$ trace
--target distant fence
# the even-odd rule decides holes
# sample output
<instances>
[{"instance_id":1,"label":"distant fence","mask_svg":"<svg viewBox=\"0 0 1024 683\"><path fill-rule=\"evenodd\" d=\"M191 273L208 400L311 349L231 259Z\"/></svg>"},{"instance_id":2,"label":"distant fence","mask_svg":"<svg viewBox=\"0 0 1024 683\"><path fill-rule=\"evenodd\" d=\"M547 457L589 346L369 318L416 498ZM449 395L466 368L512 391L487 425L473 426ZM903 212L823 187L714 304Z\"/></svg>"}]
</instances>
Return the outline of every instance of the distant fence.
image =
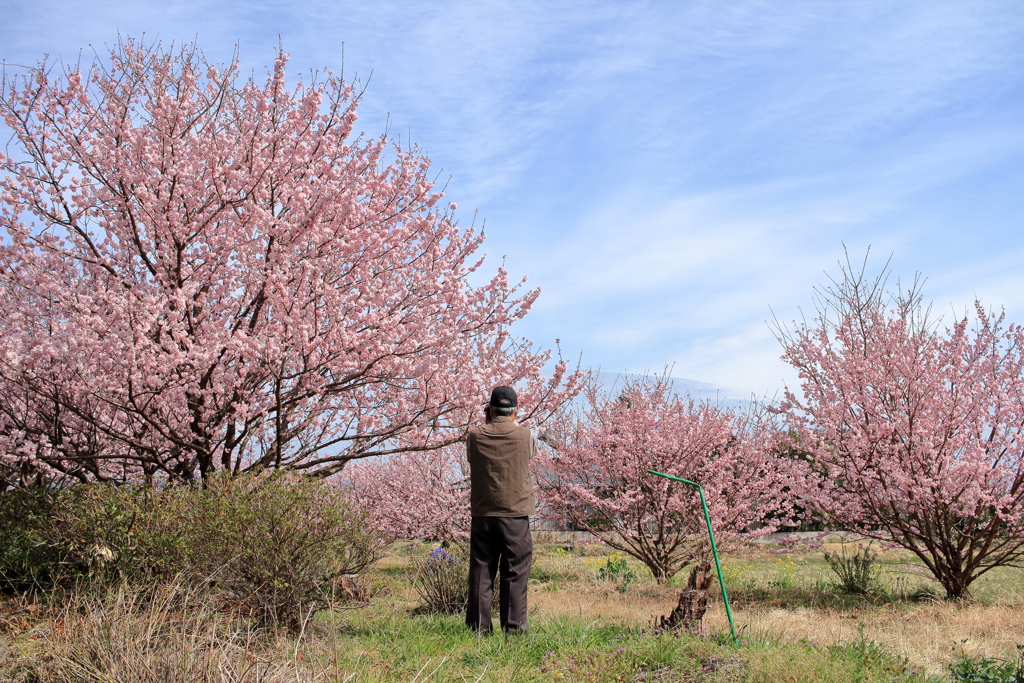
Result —
<instances>
[{"instance_id":1,"label":"distant fence","mask_svg":"<svg viewBox=\"0 0 1024 683\"><path fill-rule=\"evenodd\" d=\"M813 531L811 532L777 532L754 537L750 540L757 543L772 544L783 544L820 541L832 543L845 542L855 542L864 539L860 535L853 532L843 531ZM540 544L580 544L597 541L595 537L589 532L546 529L534 529L533 534L534 542Z\"/></svg>"}]
</instances>

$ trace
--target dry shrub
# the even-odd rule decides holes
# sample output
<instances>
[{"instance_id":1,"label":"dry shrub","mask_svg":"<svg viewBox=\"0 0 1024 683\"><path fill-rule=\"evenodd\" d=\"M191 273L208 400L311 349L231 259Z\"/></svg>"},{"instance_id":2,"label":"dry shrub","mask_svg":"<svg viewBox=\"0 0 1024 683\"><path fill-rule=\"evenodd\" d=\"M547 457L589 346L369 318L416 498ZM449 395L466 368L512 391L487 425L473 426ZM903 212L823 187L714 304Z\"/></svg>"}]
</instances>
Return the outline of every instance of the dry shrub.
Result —
<instances>
[{"instance_id":1,"label":"dry shrub","mask_svg":"<svg viewBox=\"0 0 1024 683\"><path fill-rule=\"evenodd\" d=\"M824 557L838 579L837 588L843 592L851 594L868 594L873 592L880 586L881 566L878 562L878 553L868 545L858 545L856 550L852 554L848 552L844 542L839 553L824 551Z\"/></svg>"},{"instance_id":2,"label":"dry shrub","mask_svg":"<svg viewBox=\"0 0 1024 683\"><path fill-rule=\"evenodd\" d=\"M346 574L336 578L333 582L331 590L330 607L333 609L340 608L360 607L368 605L372 599L389 593L391 589L390 583L381 573L372 571L361 574Z\"/></svg>"},{"instance_id":3,"label":"dry shrub","mask_svg":"<svg viewBox=\"0 0 1024 683\"><path fill-rule=\"evenodd\" d=\"M214 683L269 683L319 680L326 674L298 661L297 650L282 656L267 632L243 614L220 610L209 596L178 581L160 586L147 595L121 587L101 597L75 597L55 616L35 657L24 655L8 669L12 680L39 683Z\"/></svg>"}]
</instances>

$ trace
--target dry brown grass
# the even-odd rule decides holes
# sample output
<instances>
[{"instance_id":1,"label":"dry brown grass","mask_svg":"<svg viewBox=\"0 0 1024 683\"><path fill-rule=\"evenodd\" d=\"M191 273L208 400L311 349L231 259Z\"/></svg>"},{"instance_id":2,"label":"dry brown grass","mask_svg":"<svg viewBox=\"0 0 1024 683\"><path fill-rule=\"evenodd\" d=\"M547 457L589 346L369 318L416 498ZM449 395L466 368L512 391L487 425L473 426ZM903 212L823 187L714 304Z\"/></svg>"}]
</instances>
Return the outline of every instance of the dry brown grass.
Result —
<instances>
[{"instance_id":1,"label":"dry brown grass","mask_svg":"<svg viewBox=\"0 0 1024 683\"><path fill-rule=\"evenodd\" d=\"M758 610L750 609L737 610L733 616L740 631L768 635L782 642L815 642L822 645L854 641L860 637L874 641L905 657L913 664L934 673L940 672L944 664L954 658L953 646L969 655L1008 658L1015 657L1015 644L1024 643L1024 610L1021 605L997 605L938 603L923 603L910 606L880 606L849 612L830 611L826 612L804 608ZM719 604L709 611L705 621L708 627L719 630L729 629L723 605Z\"/></svg>"},{"instance_id":2,"label":"dry brown grass","mask_svg":"<svg viewBox=\"0 0 1024 683\"><path fill-rule=\"evenodd\" d=\"M241 683L309 683L326 679L327 669L312 667L297 644L292 648L254 625L254 619L222 608L197 591L179 583L160 587L147 596L122 588L101 597L74 597L62 608L41 616L35 627L20 635L0 652L0 680L40 683Z\"/></svg>"},{"instance_id":3,"label":"dry brown grass","mask_svg":"<svg viewBox=\"0 0 1024 683\"><path fill-rule=\"evenodd\" d=\"M984 599L964 603L889 601L877 598L852 599L849 608L797 606L784 590L773 590L771 599L760 599L749 588L770 586L784 574L791 583L791 592L805 598L811 586L820 586L832 576L822 561L820 548L781 555L764 551L726 558L727 576L739 598L732 610L739 633L786 643L804 642L830 645L864 639L874 641L907 658L911 664L936 674L960 652L973 656L1014 658L1017 644L1024 644L1024 571L1007 569L978 581L976 593ZM596 560L555 551L541 555L537 564L543 575L553 576L546 582L533 582L530 595L531 612L539 616L579 617L601 623L651 625L656 615L667 614L675 603L680 589L654 585L649 579L622 594L613 584L595 580ZM910 576L913 583L927 581L912 558L903 551L881 552L885 581ZM724 607L719 598L705 617L705 626L716 631L728 631L729 625Z\"/></svg>"}]
</instances>

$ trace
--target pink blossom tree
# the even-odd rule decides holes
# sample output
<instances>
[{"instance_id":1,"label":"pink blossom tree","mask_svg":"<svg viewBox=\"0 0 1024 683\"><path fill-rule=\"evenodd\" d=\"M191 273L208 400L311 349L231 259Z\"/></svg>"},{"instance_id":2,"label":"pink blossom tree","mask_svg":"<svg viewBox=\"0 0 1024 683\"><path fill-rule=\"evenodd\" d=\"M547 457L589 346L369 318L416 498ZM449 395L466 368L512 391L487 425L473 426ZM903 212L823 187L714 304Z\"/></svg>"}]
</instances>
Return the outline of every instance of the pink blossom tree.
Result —
<instances>
[{"instance_id":1,"label":"pink blossom tree","mask_svg":"<svg viewBox=\"0 0 1024 683\"><path fill-rule=\"evenodd\" d=\"M535 459L534 471L543 505L553 515L591 533L610 546L643 561L659 583L664 583L688 564L710 557L706 526L696 489L648 473L653 470L699 482L705 490L718 544L726 546L737 540L739 532L763 525L755 533L768 533L789 520L790 504L782 492L790 482L773 449L778 435L765 424L747 415L674 394L665 378L624 379L621 389L607 395L593 382L586 391L586 405L579 414L567 415L547 428L543 441L554 447L543 449Z\"/></svg>"},{"instance_id":2,"label":"pink blossom tree","mask_svg":"<svg viewBox=\"0 0 1024 683\"><path fill-rule=\"evenodd\" d=\"M918 281L907 291L888 292L884 273L872 281L846 265L842 278L819 292L816 318L779 330L786 360L800 372L802 398L789 390L779 410L788 417L796 437L792 446L806 454L813 471L803 482L802 495L835 525L906 548L920 558L953 599L966 596L971 582L995 567L1020 563L1024 546L1024 376L1024 338L1021 328L976 304L973 317L965 315L946 328L929 320L929 309L923 306Z\"/></svg>"},{"instance_id":3,"label":"pink blossom tree","mask_svg":"<svg viewBox=\"0 0 1024 683\"><path fill-rule=\"evenodd\" d=\"M470 522L469 483L464 444L458 444L433 451L401 453L386 459L361 460L345 468L340 484L350 489L351 498L359 508L368 512L367 522L388 539L400 538L450 540L468 537Z\"/></svg>"},{"instance_id":4,"label":"pink blossom tree","mask_svg":"<svg viewBox=\"0 0 1024 683\"><path fill-rule=\"evenodd\" d=\"M503 269L477 287L482 233L460 228L429 173L429 160L414 148L404 151L387 139L353 135L359 93L332 74L288 89L285 73L287 55L279 54L264 83L239 77L237 62L222 68L209 64L192 44L174 52L128 40L87 71L39 66L20 78L4 74L0 109L16 143L0 159L0 442L7 475L33 468L86 480L162 476L189 481L215 472L286 468L327 476L355 458L434 449L460 441L493 384L517 384L532 421L541 421L577 391L578 378L560 361L547 378L541 373L551 354L510 335L509 326L526 314L539 293L509 282Z\"/></svg>"}]
</instances>

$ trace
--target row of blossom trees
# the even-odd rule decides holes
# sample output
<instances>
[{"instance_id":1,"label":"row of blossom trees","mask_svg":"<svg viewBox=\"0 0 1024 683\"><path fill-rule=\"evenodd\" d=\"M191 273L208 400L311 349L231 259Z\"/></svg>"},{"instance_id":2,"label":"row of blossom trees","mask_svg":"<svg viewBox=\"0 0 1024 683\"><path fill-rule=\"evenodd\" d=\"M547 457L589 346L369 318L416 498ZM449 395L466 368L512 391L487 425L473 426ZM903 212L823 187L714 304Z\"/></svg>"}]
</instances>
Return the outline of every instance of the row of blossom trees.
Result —
<instances>
[{"instance_id":1,"label":"row of blossom trees","mask_svg":"<svg viewBox=\"0 0 1024 683\"><path fill-rule=\"evenodd\" d=\"M660 583L666 581L691 562L704 559L708 552L707 533L696 491L649 473L651 469L704 482L720 544L738 542L741 530L763 535L792 520L793 496L781 492L793 489L792 468L778 458L777 431L768 420L675 395L667 378L627 378L609 396L596 381L587 385L584 405L577 410L563 412L543 425L539 453L531 464L543 517L593 534L603 542L642 560ZM469 485L464 449L456 446L427 453L403 454L386 459L353 463L342 475L340 484L350 489L353 500L370 514L367 522L387 537L453 539L467 536L469 525Z\"/></svg>"},{"instance_id":2,"label":"row of blossom trees","mask_svg":"<svg viewBox=\"0 0 1024 683\"><path fill-rule=\"evenodd\" d=\"M887 289L885 273L872 280L846 264L839 279L818 292L816 317L778 330L786 361L798 369L802 391L786 390L784 401L746 415L672 395L663 379L627 381L620 391L603 394L591 387L585 412L553 423L555 449L539 458L536 473L549 511L645 562L663 582L684 565L707 554L699 509L693 491L647 474L650 468L703 483L717 532L727 543L742 531L762 533L811 513L837 529L847 529L909 551L920 559L952 599L968 595L971 582L997 566L1019 566L1024 558L1024 330L976 303L973 313L945 324L931 319L917 282L907 291ZM764 411L781 417L779 424L765 418Z\"/></svg>"},{"instance_id":3,"label":"row of blossom trees","mask_svg":"<svg viewBox=\"0 0 1024 683\"><path fill-rule=\"evenodd\" d=\"M972 582L995 567L1020 564L1024 557L1024 330L981 306L946 325L930 319L916 283L908 291L888 290L884 274L872 280L846 266L840 278L818 293L816 317L779 330L785 359L800 371L801 391L786 390L784 401L743 413L674 395L666 378L628 379L608 392L591 383L582 408L563 412L543 428L543 447L533 466L545 513L643 561L659 581L665 581L684 566L707 557L706 533L694 490L648 474L653 469L703 483L716 531L725 544L792 524L810 513L837 529L848 529L914 553L953 599L967 595ZM425 519L444 519L453 504L465 507L464 478L459 459L449 454L421 472L401 461L381 468L407 480L398 489L417 492L414 522L423 533ZM377 481L378 499L394 510L397 497L381 488L386 477L363 477L361 482ZM443 487L425 484L447 476Z\"/></svg>"},{"instance_id":4,"label":"row of blossom trees","mask_svg":"<svg viewBox=\"0 0 1024 683\"><path fill-rule=\"evenodd\" d=\"M801 391L788 390L782 403L746 414L677 396L663 377L628 381L607 395L591 384L577 410L565 408L583 389L583 376L559 362L544 374L552 355L510 335L509 326L526 314L539 293L508 282L505 271L480 279L482 233L460 228L419 151L354 133L359 93L334 75L288 88L282 53L263 82L239 77L237 62L222 68L209 64L192 44L175 51L128 40L88 70L41 65L19 77L6 70L0 87L0 114L14 136L0 164L0 492L46 479L197 482L220 470L236 474L273 468L341 478L378 526L393 536L440 536L464 533L468 515L461 443L491 386L512 383L519 389L523 422L547 436L533 471L547 512L643 560L661 582L707 551L695 492L649 474L650 468L701 482L706 489L716 529L725 542L794 522L795 510L903 547L920 557L953 598L991 568L1024 560L1024 331L981 307L946 326L930 320L916 288L891 296L883 278L871 281L850 270L820 294L818 316L778 332L786 360L800 372Z\"/></svg>"}]
</instances>

